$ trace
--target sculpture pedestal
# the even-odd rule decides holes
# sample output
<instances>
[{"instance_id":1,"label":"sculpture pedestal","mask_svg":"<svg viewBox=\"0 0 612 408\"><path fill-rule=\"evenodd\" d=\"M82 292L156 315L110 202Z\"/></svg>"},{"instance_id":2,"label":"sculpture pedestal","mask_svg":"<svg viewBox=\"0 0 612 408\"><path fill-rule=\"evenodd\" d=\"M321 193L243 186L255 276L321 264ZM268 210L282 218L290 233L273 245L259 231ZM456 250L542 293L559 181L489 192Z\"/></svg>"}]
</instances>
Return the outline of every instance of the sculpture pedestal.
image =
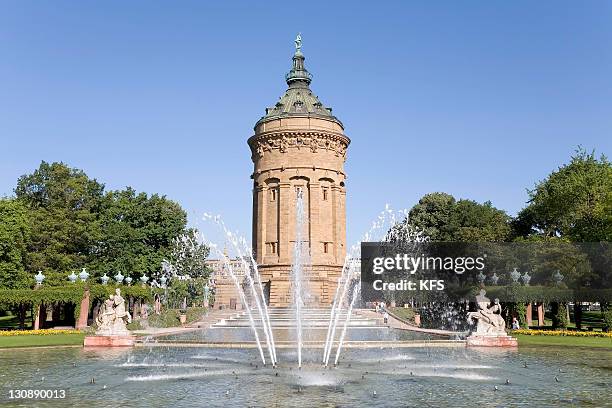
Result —
<instances>
[{"instance_id":1,"label":"sculpture pedestal","mask_svg":"<svg viewBox=\"0 0 612 408\"><path fill-rule=\"evenodd\" d=\"M110 336L86 336L84 339L84 347L130 347L134 346L136 336L130 335L114 335Z\"/></svg>"},{"instance_id":2,"label":"sculpture pedestal","mask_svg":"<svg viewBox=\"0 0 612 408\"><path fill-rule=\"evenodd\" d=\"M468 347L512 347L510 348L518 347L518 342L516 338L506 335L475 335L471 335L466 339Z\"/></svg>"}]
</instances>

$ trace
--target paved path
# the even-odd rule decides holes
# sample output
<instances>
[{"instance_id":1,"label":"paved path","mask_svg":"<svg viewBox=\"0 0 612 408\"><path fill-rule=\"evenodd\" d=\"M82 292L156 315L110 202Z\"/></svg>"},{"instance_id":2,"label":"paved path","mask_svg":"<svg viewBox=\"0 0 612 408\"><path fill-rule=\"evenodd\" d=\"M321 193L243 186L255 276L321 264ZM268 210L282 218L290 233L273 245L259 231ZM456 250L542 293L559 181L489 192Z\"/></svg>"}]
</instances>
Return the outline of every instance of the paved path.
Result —
<instances>
[{"instance_id":1,"label":"paved path","mask_svg":"<svg viewBox=\"0 0 612 408\"><path fill-rule=\"evenodd\" d=\"M413 325L407 323L397 318L389 312L388 327L403 330L407 330L417 332L440 335L447 336L453 336L462 335L466 333L461 332L457 332L445 330L431 329L427 329L423 328ZM365 316L376 318L382 318L382 314L370 309L363 309L359 311Z\"/></svg>"}]
</instances>

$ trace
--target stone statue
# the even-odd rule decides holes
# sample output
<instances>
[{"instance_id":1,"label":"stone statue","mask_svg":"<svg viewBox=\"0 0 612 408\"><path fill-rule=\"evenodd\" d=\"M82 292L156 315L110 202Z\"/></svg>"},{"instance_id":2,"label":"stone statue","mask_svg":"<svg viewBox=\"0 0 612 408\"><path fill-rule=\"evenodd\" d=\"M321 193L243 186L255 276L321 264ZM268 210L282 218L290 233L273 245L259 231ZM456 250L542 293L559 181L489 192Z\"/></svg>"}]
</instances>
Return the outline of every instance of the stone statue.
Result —
<instances>
[{"instance_id":1,"label":"stone statue","mask_svg":"<svg viewBox=\"0 0 612 408\"><path fill-rule=\"evenodd\" d=\"M296 53L297 53L301 52L302 42L301 33L298 33L297 37L296 35L295 43Z\"/></svg>"},{"instance_id":2,"label":"stone statue","mask_svg":"<svg viewBox=\"0 0 612 408\"><path fill-rule=\"evenodd\" d=\"M125 301L120 293L120 289L117 288L114 295L110 295L101 307L96 322L97 328L96 335L112 336L121 335L129 335L129 332L126 327L126 320L128 324L132 321L131 316L125 307Z\"/></svg>"},{"instance_id":3,"label":"stone statue","mask_svg":"<svg viewBox=\"0 0 612 408\"><path fill-rule=\"evenodd\" d=\"M114 295L110 295L109 298L104 301L99 310L98 316L96 318L96 323L97 329L96 334L101 335L112 335L112 330L116 316L114 309Z\"/></svg>"},{"instance_id":4,"label":"stone statue","mask_svg":"<svg viewBox=\"0 0 612 408\"><path fill-rule=\"evenodd\" d=\"M479 310L475 312L468 312L467 318L469 323L473 323L475 319L477 322L476 330L474 333L478 335L506 335L505 326L505 321L501 315L502 309L499 303L499 299L495 299L494 304L490 306L490 300L485 296L486 292L483 288L475 299Z\"/></svg>"}]
</instances>

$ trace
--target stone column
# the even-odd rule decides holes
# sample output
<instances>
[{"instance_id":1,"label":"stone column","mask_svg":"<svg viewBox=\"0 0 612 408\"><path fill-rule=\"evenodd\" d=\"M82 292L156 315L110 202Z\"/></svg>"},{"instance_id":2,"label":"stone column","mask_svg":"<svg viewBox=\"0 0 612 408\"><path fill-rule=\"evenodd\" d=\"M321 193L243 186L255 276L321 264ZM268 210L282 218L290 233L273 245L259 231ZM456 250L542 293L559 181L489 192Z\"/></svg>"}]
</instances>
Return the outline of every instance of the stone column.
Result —
<instances>
[{"instance_id":1,"label":"stone column","mask_svg":"<svg viewBox=\"0 0 612 408\"><path fill-rule=\"evenodd\" d=\"M41 311L41 307L40 305L35 308L35 319L33 327L34 330L39 330L40 326L40 319Z\"/></svg>"},{"instance_id":2,"label":"stone column","mask_svg":"<svg viewBox=\"0 0 612 408\"><path fill-rule=\"evenodd\" d=\"M293 205L291 186L291 182L282 181L279 185L279 213L279 237L278 250L279 262L288 264L291 263L291 256L290 215L291 215L290 211Z\"/></svg>"},{"instance_id":3,"label":"stone column","mask_svg":"<svg viewBox=\"0 0 612 408\"><path fill-rule=\"evenodd\" d=\"M89 305L90 293L88 289L86 289L83 295L80 306L80 312L78 320L76 323L76 329L83 329L87 327L89 310Z\"/></svg>"},{"instance_id":4,"label":"stone column","mask_svg":"<svg viewBox=\"0 0 612 408\"><path fill-rule=\"evenodd\" d=\"M538 303L537 307L538 321L538 326L544 326L544 307L543 303Z\"/></svg>"},{"instance_id":5,"label":"stone column","mask_svg":"<svg viewBox=\"0 0 612 408\"><path fill-rule=\"evenodd\" d=\"M526 319L527 327L531 326L532 324L532 304L533 303L529 302L526 307Z\"/></svg>"},{"instance_id":6,"label":"stone column","mask_svg":"<svg viewBox=\"0 0 612 408\"><path fill-rule=\"evenodd\" d=\"M258 185L254 192L256 201L254 211L254 226L253 228L255 232L254 240L255 250L256 252L255 257L258 263L263 263L266 252L266 228L267 224L266 213L266 199L265 194L266 192L264 186Z\"/></svg>"},{"instance_id":7,"label":"stone column","mask_svg":"<svg viewBox=\"0 0 612 408\"><path fill-rule=\"evenodd\" d=\"M319 259L322 253L321 243L322 239L320 229L318 228L320 216L320 201L322 192L320 183L316 181L309 183L309 194L308 196L310 200L308 220L309 220L309 238L311 255L312 259Z\"/></svg>"}]
</instances>

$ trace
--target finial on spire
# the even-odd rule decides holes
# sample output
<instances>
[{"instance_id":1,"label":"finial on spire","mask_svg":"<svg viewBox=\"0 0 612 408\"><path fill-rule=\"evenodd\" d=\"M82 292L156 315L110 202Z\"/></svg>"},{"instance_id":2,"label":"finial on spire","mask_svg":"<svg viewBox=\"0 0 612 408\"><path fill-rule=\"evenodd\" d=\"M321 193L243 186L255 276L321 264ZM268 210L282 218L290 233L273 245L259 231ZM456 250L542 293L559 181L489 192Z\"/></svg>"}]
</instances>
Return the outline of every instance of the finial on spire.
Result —
<instances>
[{"instance_id":1,"label":"finial on spire","mask_svg":"<svg viewBox=\"0 0 612 408\"><path fill-rule=\"evenodd\" d=\"M298 33L295 40L293 41L295 42L296 54L301 53L302 42L301 33Z\"/></svg>"},{"instance_id":2,"label":"finial on spire","mask_svg":"<svg viewBox=\"0 0 612 408\"><path fill-rule=\"evenodd\" d=\"M290 86L304 87L308 87L308 85L311 81L311 76L309 72L305 69L304 62L305 58L301 51L302 44L302 40L301 33L298 33L294 41L296 50L293 56L293 66L289 73L285 76L287 84Z\"/></svg>"}]
</instances>

